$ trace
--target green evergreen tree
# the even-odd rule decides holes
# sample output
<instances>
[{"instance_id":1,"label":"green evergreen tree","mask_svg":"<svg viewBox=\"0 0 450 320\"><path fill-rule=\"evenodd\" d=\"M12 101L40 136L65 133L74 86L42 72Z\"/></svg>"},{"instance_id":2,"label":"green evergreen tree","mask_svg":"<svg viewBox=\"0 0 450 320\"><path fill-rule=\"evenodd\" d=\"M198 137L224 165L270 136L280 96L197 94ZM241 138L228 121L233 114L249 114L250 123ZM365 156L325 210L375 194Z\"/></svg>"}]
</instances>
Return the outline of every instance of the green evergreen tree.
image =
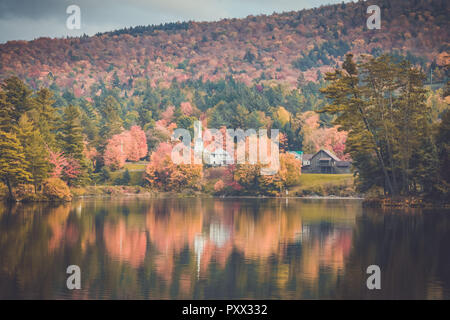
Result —
<instances>
[{"instance_id":1,"label":"green evergreen tree","mask_svg":"<svg viewBox=\"0 0 450 320\"><path fill-rule=\"evenodd\" d=\"M101 124L103 126L100 130L100 136L106 141L114 135L120 133L123 129L123 122L121 118L121 107L117 99L112 96L107 96L100 105L100 111L103 120Z\"/></svg>"},{"instance_id":2,"label":"green evergreen tree","mask_svg":"<svg viewBox=\"0 0 450 320\"><path fill-rule=\"evenodd\" d=\"M9 199L14 200L13 188L21 183L25 183L30 181L30 174L27 170L28 164L26 160L22 145L15 135L16 134L5 132L0 130L0 179L5 183L8 188L9 195Z\"/></svg>"},{"instance_id":3,"label":"green evergreen tree","mask_svg":"<svg viewBox=\"0 0 450 320\"><path fill-rule=\"evenodd\" d=\"M413 194L418 192L427 193L432 188L436 154L432 140L430 116L431 112L425 103L426 99L423 84L424 75L405 61L399 61L388 55L383 55L377 58L367 58L358 65L352 60L353 56L349 53L343 65L343 69L327 74L326 80L330 81L329 86L321 90L331 102L320 111L336 115L335 124L340 125L342 129L349 132L346 146L359 175L359 185L363 192L375 185L383 187L388 194L392 196Z\"/></svg>"},{"instance_id":4,"label":"green evergreen tree","mask_svg":"<svg viewBox=\"0 0 450 320\"><path fill-rule=\"evenodd\" d=\"M12 77L5 80L1 86L3 91L0 95L0 125L1 129L7 132L10 132L16 128L21 116L33 108L33 100L31 97L32 92L25 83L16 77Z\"/></svg>"},{"instance_id":5,"label":"green evergreen tree","mask_svg":"<svg viewBox=\"0 0 450 320\"><path fill-rule=\"evenodd\" d=\"M18 132L18 137L22 145L24 154L27 161L27 170L30 174L30 181L34 184L35 194L42 182L47 178L51 168L49 164L47 147L39 131L34 126L32 122L28 118L26 114L24 114L19 121Z\"/></svg>"},{"instance_id":6,"label":"green evergreen tree","mask_svg":"<svg viewBox=\"0 0 450 320\"><path fill-rule=\"evenodd\" d=\"M56 138L55 134L57 130L59 118L58 114L53 106L55 102L53 99L53 94L49 89L43 88L37 92L34 98L34 108L30 112L30 117L42 136L43 139L49 147L56 148Z\"/></svg>"},{"instance_id":7,"label":"green evergreen tree","mask_svg":"<svg viewBox=\"0 0 450 320\"><path fill-rule=\"evenodd\" d=\"M6 93L4 91L0 91L0 130L7 131L11 131L11 115L13 111L14 107L13 106L7 99Z\"/></svg>"},{"instance_id":8,"label":"green evergreen tree","mask_svg":"<svg viewBox=\"0 0 450 320\"><path fill-rule=\"evenodd\" d=\"M71 105L65 108L62 121L59 132L59 136L58 136L61 148L67 156L69 155L78 160L82 160L84 157L83 153L84 147L83 137L81 124L80 117L80 112L78 108Z\"/></svg>"},{"instance_id":9,"label":"green evergreen tree","mask_svg":"<svg viewBox=\"0 0 450 320\"><path fill-rule=\"evenodd\" d=\"M436 173L436 179L431 196L438 198L442 200L448 200L450 197L450 130L450 110L448 109L442 114L442 120L438 127L436 131L435 138L436 145L438 158L439 161L438 166Z\"/></svg>"},{"instance_id":10,"label":"green evergreen tree","mask_svg":"<svg viewBox=\"0 0 450 320\"><path fill-rule=\"evenodd\" d=\"M127 168L123 174L122 180L122 184L124 185L128 185L129 184L131 179L130 174L128 168Z\"/></svg>"},{"instance_id":11,"label":"green evergreen tree","mask_svg":"<svg viewBox=\"0 0 450 320\"><path fill-rule=\"evenodd\" d=\"M382 155L382 143L379 131L374 125L371 113L373 108L364 99L359 77L357 65L353 60L353 54L347 54L341 70L337 69L335 72L326 74L326 79L331 82L327 87L321 90L331 102L319 111L329 113L337 116L334 123L341 126L343 130L350 131L347 143L347 151L355 161L354 166L359 169L360 178L369 180L373 177L366 177L368 171L377 172L377 176L381 173L384 179L382 186L388 193L394 194L394 190L391 177L389 176L385 160ZM377 158L377 163L381 172L377 170L364 170L364 155L375 153Z\"/></svg>"},{"instance_id":12,"label":"green evergreen tree","mask_svg":"<svg viewBox=\"0 0 450 320\"><path fill-rule=\"evenodd\" d=\"M81 126L80 113L79 109L74 106L70 105L65 108L62 119L62 123L58 133L58 141L61 148L65 155L69 156L76 160L79 163L81 172L76 181L73 181L74 184L87 182L88 174L89 164L84 154L84 144L83 131Z\"/></svg>"}]
</instances>

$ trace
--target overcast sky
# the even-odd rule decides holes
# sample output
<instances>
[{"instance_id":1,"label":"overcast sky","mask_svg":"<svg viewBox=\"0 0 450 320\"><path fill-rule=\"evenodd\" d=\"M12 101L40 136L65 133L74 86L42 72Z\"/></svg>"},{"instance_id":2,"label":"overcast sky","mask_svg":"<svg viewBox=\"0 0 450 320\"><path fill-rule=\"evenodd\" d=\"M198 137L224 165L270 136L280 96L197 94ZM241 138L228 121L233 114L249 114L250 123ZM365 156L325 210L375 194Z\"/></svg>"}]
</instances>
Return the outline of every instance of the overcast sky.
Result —
<instances>
[{"instance_id":1,"label":"overcast sky","mask_svg":"<svg viewBox=\"0 0 450 320\"><path fill-rule=\"evenodd\" d=\"M84 33L91 35L96 33L138 25L160 24L160 23L192 20L199 21L212 21L224 18L240 18L248 15L267 14L316 7L326 4L341 3L343 0L0 0L0 44L10 40L30 40L41 37L79 36ZM69 15L65 9L72 4L78 5L81 10L81 30L69 30L66 26L66 21Z\"/></svg>"}]
</instances>

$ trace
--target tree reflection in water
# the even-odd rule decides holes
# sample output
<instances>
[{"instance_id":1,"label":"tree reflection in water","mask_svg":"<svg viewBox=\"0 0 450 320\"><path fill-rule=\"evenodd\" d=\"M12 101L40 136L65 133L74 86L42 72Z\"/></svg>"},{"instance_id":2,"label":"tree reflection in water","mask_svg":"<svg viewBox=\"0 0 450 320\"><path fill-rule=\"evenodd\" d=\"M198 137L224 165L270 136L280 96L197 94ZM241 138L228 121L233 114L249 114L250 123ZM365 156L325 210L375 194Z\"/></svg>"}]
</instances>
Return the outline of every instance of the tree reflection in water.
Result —
<instances>
[{"instance_id":1,"label":"tree reflection in water","mask_svg":"<svg viewBox=\"0 0 450 320\"><path fill-rule=\"evenodd\" d=\"M255 199L157 199L124 198L111 200L87 200L58 206L32 205L18 205L0 208L0 298L39 298L154 299L189 298L199 299L224 298L270 298L293 299L316 298L449 298L449 254L444 245L449 244L450 223L448 214L438 212L428 213L424 212L396 213L362 209L359 201L353 200ZM367 290L365 268L372 263L380 265L382 272L382 291L376 292ZM82 290L67 291L65 268L71 264L79 265L82 273Z\"/></svg>"}]
</instances>

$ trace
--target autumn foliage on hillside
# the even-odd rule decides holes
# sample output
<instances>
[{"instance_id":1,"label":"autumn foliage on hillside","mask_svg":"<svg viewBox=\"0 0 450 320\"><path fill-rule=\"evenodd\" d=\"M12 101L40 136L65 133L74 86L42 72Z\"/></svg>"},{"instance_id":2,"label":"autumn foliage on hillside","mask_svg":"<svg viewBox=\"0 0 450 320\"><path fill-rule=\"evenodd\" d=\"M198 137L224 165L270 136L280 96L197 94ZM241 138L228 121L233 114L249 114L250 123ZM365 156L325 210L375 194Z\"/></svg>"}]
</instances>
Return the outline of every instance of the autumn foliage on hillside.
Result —
<instances>
[{"instance_id":1,"label":"autumn foliage on hillside","mask_svg":"<svg viewBox=\"0 0 450 320\"><path fill-rule=\"evenodd\" d=\"M427 61L426 68L434 60L435 78L439 78L439 67L448 64L448 40L449 36L448 5L446 0L381 0L376 3L381 8L382 30L368 30L366 26L368 2L346 3L295 12L275 13L271 15L249 16L244 19L226 19L216 22L188 22L124 29L88 37L61 39L41 38L30 42L12 41L0 46L0 79L15 74L24 79L29 79L32 86L56 84L60 87L72 88L76 97L88 95L91 87L99 82L113 83L124 90L133 92L133 80L149 78L154 86L158 85L169 86L172 80L183 81L190 79L198 79L215 81L229 75L247 84L254 82L275 81L295 85L300 74L306 81L317 81L317 71L324 73L343 60L343 56L349 51L357 54L396 50L415 57L422 57Z\"/></svg>"}]
</instances>

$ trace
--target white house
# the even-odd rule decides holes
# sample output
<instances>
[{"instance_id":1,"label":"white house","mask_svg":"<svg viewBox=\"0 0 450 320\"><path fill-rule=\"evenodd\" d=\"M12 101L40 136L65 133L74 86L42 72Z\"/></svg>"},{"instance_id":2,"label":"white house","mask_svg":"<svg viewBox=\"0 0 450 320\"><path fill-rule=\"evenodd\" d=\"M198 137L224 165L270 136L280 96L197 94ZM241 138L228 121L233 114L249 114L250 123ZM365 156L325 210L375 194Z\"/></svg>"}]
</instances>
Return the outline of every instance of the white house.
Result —
<instances>
[{"instance_id":1,"label":"white house","mask_svg":"<svg viewBox=\"0 0 450 320\"><path fill-rule=\"evenodd\" d=\"M206 163L215 166L227 165L233 161L233 157L226 151L221 148L218 148L211 152L204 150L204 159Z\"/></svg>"}]
</instances>

